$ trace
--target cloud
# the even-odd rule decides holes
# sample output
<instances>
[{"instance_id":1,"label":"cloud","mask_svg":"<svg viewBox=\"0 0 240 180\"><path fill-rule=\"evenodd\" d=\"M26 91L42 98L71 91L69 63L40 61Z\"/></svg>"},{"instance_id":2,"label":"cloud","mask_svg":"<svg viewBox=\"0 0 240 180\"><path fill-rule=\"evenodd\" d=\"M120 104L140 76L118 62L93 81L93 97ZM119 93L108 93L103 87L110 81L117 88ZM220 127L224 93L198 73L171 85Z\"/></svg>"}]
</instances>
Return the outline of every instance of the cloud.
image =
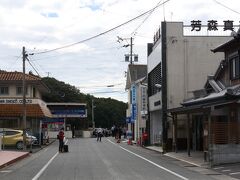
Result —
<instances>
[{"instance_id":1,"label":"cloud","mask_svg":"<svg viewBox=\"0 0 240 180\"><path fill-rule=\"evenodd\" d=\"M21 61L17 56L21 55L21 51L23 46L27 47L28 52L39 52L65 46L83 40L101 33L122 23L156 6L159 0L90 0L86 1L70 0L53 0L49 1L45 0L38 1L26 0L17 0L13 1L5 0L0 0L0 28L1 38L0 47L1 51L0 60L0 69L13 70L22 70ZM73 85L93 85L112 84L115 82L121 82L125 84L124 70L125 72L129 64L124 62L124 54L129 53L130 48L122 48L125 42L120 44L116 42L118 36L125 38L131 37L134 30L140 25L133 42L133 52L139 55L139 63L143 64L147 62L147 43L153 42L153 36L163 20L170 21L183 21L185 25L190 25L191 20L202 20L203 24L206 24L208 20L215 19L221 24L223 20L234 20L235 25L239 23L239 15L227 9L213 1L208 1L196 0L192 1L184 0L170 0L164 5L155 10L148 19L144 23L143 21L146 16L136 20L122 27L103 35L89 41L56 51L44 54L36 54L30 57L39 72L43 76L47 76L46 72L50 72L50 75L60 80ZM238 0L221 0L222 3L239 12ZM96 94L96 96L112 97L127 101L127 94L113 93L111 94ZM125 88L123 84L120 88L124 93ZM33 70L28 64L27 70ZM97 89L100 91L105 89Z\"/></svg>"},{"instance_id":2,"label":"cloud","mask_svg":"<svg viewBox=\"0 0 240 180\"><path fill-rule=\"evenodd\" d=\"M59 17L57 13L53 12L49 12L45 13L41 13L41 15L47 18L55 18Z\"/></svg>"}]
</instances>

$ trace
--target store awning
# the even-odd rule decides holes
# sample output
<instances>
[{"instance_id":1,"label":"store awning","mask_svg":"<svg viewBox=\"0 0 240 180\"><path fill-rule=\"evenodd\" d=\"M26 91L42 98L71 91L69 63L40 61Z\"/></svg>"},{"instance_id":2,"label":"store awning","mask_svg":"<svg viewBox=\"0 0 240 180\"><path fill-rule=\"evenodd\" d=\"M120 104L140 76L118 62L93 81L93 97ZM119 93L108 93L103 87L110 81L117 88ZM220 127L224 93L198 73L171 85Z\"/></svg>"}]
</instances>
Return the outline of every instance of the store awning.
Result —
<instances>
[{"instance_id":1,"label":"store awning","mask_svg":"<svg viewBox=\"0 0 240 180\"><path fill-rule=\"evenodd\" d=\"M19 117L23 116L23 105L21 104L0 104L0 117ZM50 111L46 106L42 106L39 104L26 104L26 113L27 117L35 117L39 118L46 117L52 117L52 115Z\"/></svg>"}]
</instances>

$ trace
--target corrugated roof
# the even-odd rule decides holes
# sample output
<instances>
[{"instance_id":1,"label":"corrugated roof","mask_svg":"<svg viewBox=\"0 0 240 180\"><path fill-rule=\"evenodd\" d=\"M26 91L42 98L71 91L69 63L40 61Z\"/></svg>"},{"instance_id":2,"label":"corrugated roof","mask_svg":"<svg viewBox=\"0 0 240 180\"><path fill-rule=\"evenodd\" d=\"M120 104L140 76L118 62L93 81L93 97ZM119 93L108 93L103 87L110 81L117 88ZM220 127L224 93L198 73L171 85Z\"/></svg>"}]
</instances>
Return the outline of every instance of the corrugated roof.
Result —
<instances>
[{"instance_id":1,"label":"corrugated roof","mask_svg":"<svg viewBox=\"0 0 240 180\"><path fill-rule=\"evenodd\" d=\"M0 117L21 117L23 114L23 105L21 104L0 104ZM52 115L50 111L47 107L41 106L38 104L27 104L26 107L26 113L27 117L52 117Z\"/></svg>"},{"instance_id":2,"label":"corrugated roof","mask_svg":"<svg viewBox=\"0 0 240 180\"><path fill-rule=\"evenodd\" d=\"M230 49L235 46L239 46L240 44L240 39L238 38L234 38L230 40L225 43L222 44L215 48L216 49L210 50L215 53L218 52L225 52L225 51Z\"/></svg>"},{"instance_id":3,"label":"corrugated roof","mask_svg":"<svg viewBox=\"0 0 240 180\"><path fill-rule=\"evenodd\" d=\"M0 81L22 81L23 77L23 73L21 72L10 72L0 71ZM40 77L30 74L25 74L25 77L26 81L40 81L41 79Z\"/></svg>"}]
</instances>

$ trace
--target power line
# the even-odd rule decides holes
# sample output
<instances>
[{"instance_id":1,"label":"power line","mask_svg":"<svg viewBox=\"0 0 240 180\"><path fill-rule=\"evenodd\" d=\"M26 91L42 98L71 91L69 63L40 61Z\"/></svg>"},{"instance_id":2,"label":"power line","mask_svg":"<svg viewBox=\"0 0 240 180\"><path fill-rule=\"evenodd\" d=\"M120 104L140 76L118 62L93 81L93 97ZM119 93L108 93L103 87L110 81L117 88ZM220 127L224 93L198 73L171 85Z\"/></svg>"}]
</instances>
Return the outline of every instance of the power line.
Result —
<instances>
[{"instance_id":1,"label":"power line","mask_svg":"<svg viewBox=\"0 0 240 180\"><path fill-rule=\"evenodd\" d=\"M121 91L101 91L103 92L99 92L87 93L90 94L105 94L118 93L122 93L120 94L125 93L127 92Z\"/></svg>"},{"instance_id":2,"label":"power line","mask_svg":"<svg viewBox=\"0 0 240 180\"><path fill-rule=\"evenodd\" d=\"M97 54L104 53L104 51L110 50L113 49L120 50L118 49L122 48L122 46L115 46L117 47L102 48L96 48L96 51L95 51L89 55L84 54L83 56L86 57L92 57L93 54ZM62 56L66 56L66 54L56 54L58 55L46 56L39 58L33 58L35 59L31 61L33 62L34 61L37 61L47 59L54 58ZM77 57L81 57L81 55L77 54L76 55ZM68 53L68 54L72 54L70 53L72 52ZM73 54L74 56L74 53Z\"/></svg>"},{"instance_id":3,"label":"power line","mask_svg":"<svg viewBox=\"0 0 240 180\"><path fill-rule=\"evenodd\" d=\"M36 69L32 64L29 59L30 58L27 58L28 62L30 65L32 67L39 77L41 77L37 70Z\"/></svg>"},{"instance_id":4,"label":"power line","mask_svg":"<svg viewBox=\"0 0 240 180\"><path fill-rule=\"evenodd\" d=\"M75 45L86 42L87 41L89 41L103 35L115 30L139 18L149 13L150 13L157 8L169 1L171 0L168 0L164 2L160 4L159 4L153 8L133 18L123 23L108 30L91 37L85 39L71 44L59 47L53 49L40 52L35 53L31 53L30 55L39 54L47 53L50 52L66 48L68 48Z\"/></svg>"},{"instance_id":5,"label":"power line","mask_svg":"<svg viewBox=\"0 0 240 180\"><path fill-rule=\"evenodd\" d=\"M77 86L77 88L92 88L105 87L112 87L124 84L122 83L116 83L118 84L113 84L103 85L99 85L85 86Z\"/></svg>"},{"instance_id":6,"label":"power line","mask_svg":"<svg viewBox=\"0 0 240 180\"><path fill-rule=\"evenodd\" d=\"M163 0L160 0L155 7L156 8L154 8L149 12L148 16L146 16L144 20L139 24L137 28L135 28L135 29L131 34L135 35L137 30L142 26L145 22L152 14L158 6L158 4L159 6L162 1Z\"/></svg>"},{"instance_id":7,"label":"power line","mask_svg":"<svg viewBox=\"0 0 240 180\"><path fill-rule=\"evenodd\" d=\"M231 11L232 11L240 15L240 12L237 11L231 8L230 8L227 6L223 4L216 0L213 0L213 1L222 6L230 10Z\"/></svg>"}]
</instances>

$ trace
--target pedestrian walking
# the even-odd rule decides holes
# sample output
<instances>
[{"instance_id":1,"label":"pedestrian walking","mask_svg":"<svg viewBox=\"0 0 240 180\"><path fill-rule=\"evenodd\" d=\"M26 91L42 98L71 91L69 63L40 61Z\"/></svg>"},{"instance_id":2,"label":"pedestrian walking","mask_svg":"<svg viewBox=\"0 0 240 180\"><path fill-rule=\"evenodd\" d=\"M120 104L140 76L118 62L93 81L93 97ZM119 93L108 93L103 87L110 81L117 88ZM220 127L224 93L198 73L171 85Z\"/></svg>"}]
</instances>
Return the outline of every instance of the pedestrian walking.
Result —
<instances>
[{"instance_id":1,"label":"pedestrian walking","mask_svg":"<svg viewBox=\"0 0 240 180\"><path fill-rule=\"evenodd\" d=\"M100 141L101 143L101 138L103 135L103 129L101 127L97 129L97 141Z\"/></svg>"},{"instance_id":2,"label":"pedestrian walking","mask_svg":"<svg viewBox=\"0 0 240 180\"><path fill-rule=\"evenodd\" d=\"M64 128L61 128L58 134L59 144L59 152L63 152L64 140Z\"/></svg>"}]
</instances>

